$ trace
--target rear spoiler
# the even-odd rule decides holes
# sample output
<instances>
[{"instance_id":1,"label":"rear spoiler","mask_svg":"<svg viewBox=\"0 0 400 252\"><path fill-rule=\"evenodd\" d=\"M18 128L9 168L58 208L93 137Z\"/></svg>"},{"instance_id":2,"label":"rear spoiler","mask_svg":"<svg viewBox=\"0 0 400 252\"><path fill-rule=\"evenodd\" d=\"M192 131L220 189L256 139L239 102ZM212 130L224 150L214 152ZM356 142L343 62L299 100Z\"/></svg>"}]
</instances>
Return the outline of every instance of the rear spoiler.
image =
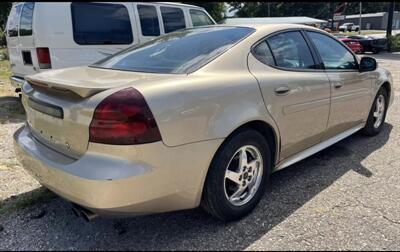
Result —
<instances>
[{"instance_id":1,"label":"rear spoiler","mask_svg":"<svg viewBox=\"0 0 400 252\"><path fill-rule=\"evenodd\" d=\"M105 90L112 87L91 87L79 85L76 85L72 83L68 83L54 82L50 80L42 81L44 80L38 80L38 79L27 76L25 76L25 80L29 82L29 84L46 88L48 88L65 92L66 91L70 91L80 96L81 97L85 98Z\"/></svg>"}]
</instances>

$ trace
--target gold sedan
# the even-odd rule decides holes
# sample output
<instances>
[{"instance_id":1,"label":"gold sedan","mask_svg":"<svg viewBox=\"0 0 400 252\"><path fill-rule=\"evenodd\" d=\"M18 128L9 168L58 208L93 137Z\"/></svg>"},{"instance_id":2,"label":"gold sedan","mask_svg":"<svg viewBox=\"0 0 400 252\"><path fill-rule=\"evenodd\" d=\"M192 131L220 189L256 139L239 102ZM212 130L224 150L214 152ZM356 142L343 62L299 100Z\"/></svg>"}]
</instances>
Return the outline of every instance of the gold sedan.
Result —
<instances>
[{"instance_id":1,"label":"gold sedan","mask_svg":"<svg viewBox=\"0 0 400 252\"><path fill-rule=\"evenodd\" d=\"M200 205L215 217L228 221L243 217L255 207L263 195L271 173L297 162L360 130L370 136L378 134L383 127L387 109L393 100L392 78L389 72L377 66L376 60L369 57L359 58L342 43L326 32L308 26L282 24L278 25L222 26L201 27L174 32L136 47L126 49L93 65L49 71L25 77L22 101L27 113L27 123L14 134L16 152L21 163L41 184L73 203L75 212L89 220L98 215L137 215L194 208Z\"/></svg>"}]
</instances>

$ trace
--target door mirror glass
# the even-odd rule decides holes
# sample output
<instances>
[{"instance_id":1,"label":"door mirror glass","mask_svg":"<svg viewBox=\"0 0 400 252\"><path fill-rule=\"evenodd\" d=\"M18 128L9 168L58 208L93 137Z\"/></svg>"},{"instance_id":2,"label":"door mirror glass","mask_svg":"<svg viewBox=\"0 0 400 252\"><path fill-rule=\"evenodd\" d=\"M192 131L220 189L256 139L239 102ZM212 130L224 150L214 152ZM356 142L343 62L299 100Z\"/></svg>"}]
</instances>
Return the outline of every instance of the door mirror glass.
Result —
<instances>
[{"instance_id":1,"label":"door mirror glass","mask_svg":"<svg viewBox=\"0 0 400 252\"><path fill-rule=\"evenodd\" d=\"M362 57L361 59L359 68L361 72L370 71L374 71L377 67L377 63L375 59L371 57Z\"/></svg>"}]
</instances>

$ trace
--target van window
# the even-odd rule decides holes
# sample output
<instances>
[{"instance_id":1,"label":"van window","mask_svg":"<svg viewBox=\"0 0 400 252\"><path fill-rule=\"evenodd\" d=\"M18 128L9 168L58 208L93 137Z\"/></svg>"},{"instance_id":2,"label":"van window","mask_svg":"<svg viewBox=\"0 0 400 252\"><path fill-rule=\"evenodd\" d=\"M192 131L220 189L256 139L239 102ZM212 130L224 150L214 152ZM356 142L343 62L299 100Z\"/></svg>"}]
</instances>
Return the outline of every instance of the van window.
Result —
<instances>
[{"instance_id":1,"label":"van window","mask_svg":"<svg viewBox=\"0 0 400 252\"><path fill-rule=\"evenodd\" d=\"M160 34L159 22L156 9L154 6L144 5L138 5L137 7L139 15L142 34L144 36L159 36Z\"/></svg>"},{"instance_id":2,"label":"van window","mask_svg":"<svg viewBox=\"0 0 400 252\"><path fill-rule=\"evenodd\" d=\"M165 33L173 32L173 31L181 29L186 28L185 20L183 11L179 8L167 7L160 7L164 26Z\"/></svg>"},{"instance_id":3,"label":"van window","mask_svg":"<svg viewBox=\"0 0 400 252\"><path fill-rule=\"evenodd\" d=\"M129 14L127 9L124 5L118 4L90 3L80 2L71 2L71 8L73 28L73 36L76 43L82 45L93 45L116 44L131 44L133 41L133 37L131 24Z\"/></svg>"},{"instance_id":4,"label":"van window","mask_svg":"<svg viewBox=\"0 0 400 252\"><path fill-rule=\"evenodd\" d=\"M191 9L190 12L190 14L193 26L195 27L198 26L208 25L212 25L214 24L212 20L202 11L198 10L195 10Z\"/></svg>"},{"instance_id":5,"label":"van window","mask_svg":"<svg viewBox=\"0 0 400 252\"><path fill-rule=\"evenodd\" d=\"M22 4L18 4L18 5L13 6L11 11L10 14L8 24L8 29L7 27L9 37L14 37L18 36L18 24L20 17L21 10L23 5Z\"/></svg>"},{"instance_id":6,"label":"van window","mask_svg":"<svg viewBox=\"0 0 400 252\"><path fill-rule=\"evenodd\" d=\"M22 9L20 21L19 34L21 36L28 36L32 35L32 23L33 19L34 3L32 2L28 2L24 4Z\"/></svg>"}]
</instances>

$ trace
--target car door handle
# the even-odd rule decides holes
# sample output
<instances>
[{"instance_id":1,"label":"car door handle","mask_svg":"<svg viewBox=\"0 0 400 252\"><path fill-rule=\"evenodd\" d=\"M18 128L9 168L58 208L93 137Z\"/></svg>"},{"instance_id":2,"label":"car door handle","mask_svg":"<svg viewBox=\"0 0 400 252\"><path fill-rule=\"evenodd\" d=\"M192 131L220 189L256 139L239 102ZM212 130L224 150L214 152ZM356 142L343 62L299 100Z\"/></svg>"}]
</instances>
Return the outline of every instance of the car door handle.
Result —
<instances>
[{"instance_id":1,"label":"car door handle","mask_svg":"<svg viewBox=\"0 0 400 252\"><path fill-rule=\"evenodd\" d=\"M290 89L288 87L284 86L280 87L279 87L275 89L275 93L278 95L287 95L289 93Z\"/></svg>"},{"instance_id":2,"label":"car door handle","mask_svg":"<svg viewBox=\"0 0 400 252\"><path fill-rule=\"evenodd\" d=\"M344 85L343 82L335 82L334 85L334 87L338 89L339 88L340 88Z\"/></svg>"}]
</instances>

